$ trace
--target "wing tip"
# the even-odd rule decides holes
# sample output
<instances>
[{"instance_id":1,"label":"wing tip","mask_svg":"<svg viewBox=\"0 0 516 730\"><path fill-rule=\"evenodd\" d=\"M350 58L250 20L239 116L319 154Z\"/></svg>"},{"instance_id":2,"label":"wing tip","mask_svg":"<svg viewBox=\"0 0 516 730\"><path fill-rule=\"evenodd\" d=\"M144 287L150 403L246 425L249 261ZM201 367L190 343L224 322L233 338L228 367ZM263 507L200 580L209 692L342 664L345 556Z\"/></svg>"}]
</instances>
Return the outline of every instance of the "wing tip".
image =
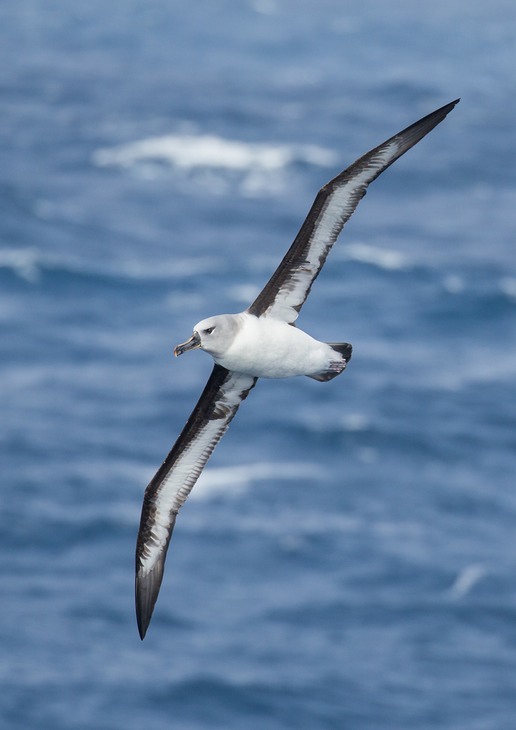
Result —
<instances>
[{"instance_id":1,"label":"wing tip","mask_svg":"<svg viewBox=\"0 0 516 730\"><path fill-rule=\"evenodd\" d=\"M160 589L163 577L164 569L164 560L160 559L152 569L147 573L143 575L137 574L135 582L135 600L137 625L139 634L142 641L144 639L151 621L155 605Z\"/></svg>"},{"instance_id":2,"label":"wing tip","mask_svg":"<svg viewBox=\"0 0 516 730\"><path fill-rule=\"evenodd\" d=\"M446 118L447 116L459 102L461 98L458 98L453 101L448 103L428 114L400 132L388 141L399 140L400 146L399 153L395 160L416 144Z\"/></svg>"},{"instance_id":3,"label":"wing tip","mask_svg":"<svg viewBox=\"0 0 516 730\"><path fill-rule=\"evenodd\" d=\"M429 116L438 115L442 115L443 120L453 109L460 101L462 99L459 97L438 109Z\"/></svg>"},{"instance_id":4,"label":"wing tip","mask_svg":"<svg viewBox=\"0 0 516 730\"><path fill-rule=\"evenodd\" d=\"M447 109L450 111L461 101L461 97L459 97L454 100L443 106L442 109L443 111Z\"/></svg>"}]
</instances>

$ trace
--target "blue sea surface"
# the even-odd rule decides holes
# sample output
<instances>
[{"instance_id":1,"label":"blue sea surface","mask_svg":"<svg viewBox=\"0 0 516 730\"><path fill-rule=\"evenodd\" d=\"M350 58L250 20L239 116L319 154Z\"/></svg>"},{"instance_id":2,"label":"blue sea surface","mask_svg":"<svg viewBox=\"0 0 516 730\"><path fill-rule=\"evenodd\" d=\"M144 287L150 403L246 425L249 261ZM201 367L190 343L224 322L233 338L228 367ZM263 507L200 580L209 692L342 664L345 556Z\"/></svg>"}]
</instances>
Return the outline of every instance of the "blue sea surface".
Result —
<instances>
[{"instance_id":1,"label":"blue sea surface","mask_svg":"<svg viewBox=\"0 0 516 730\"><path fill-rule=\"evenodd\" d=\"M313 0L174 1L19 0L0 4L0 578L0 728L11 730L208 730L511 730L516 727L516 187L516 5L513 0L408 2ZM144 488L174 442L211 371L211 358L197 351L174 361L172 351L205 315L244 310L267 280L293 239L319 187L363 153L414 121L460 95L461 102L442 124L375 182L336 244L298 322L317 339L352 342L355 354L345 374L325 385L306 378L260 382L239 412L177 520L161 593L146 640L139 641L134 616L134 549Z\"/></svg>"}]
</instances>

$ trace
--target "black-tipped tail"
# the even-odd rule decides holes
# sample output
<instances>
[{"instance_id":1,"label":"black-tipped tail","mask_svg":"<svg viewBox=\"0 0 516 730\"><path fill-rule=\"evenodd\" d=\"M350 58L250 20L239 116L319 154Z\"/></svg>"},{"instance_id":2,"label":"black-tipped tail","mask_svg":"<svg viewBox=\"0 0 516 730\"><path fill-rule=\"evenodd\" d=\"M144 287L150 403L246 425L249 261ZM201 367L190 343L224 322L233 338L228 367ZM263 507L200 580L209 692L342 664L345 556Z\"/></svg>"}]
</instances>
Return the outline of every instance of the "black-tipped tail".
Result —
<instances>
[{"instance_id":1,"label":"black-tipped tail","mask_svg":"<svg viewBox=\"0 0 516 730\"><path fill-rule=\"evenodd\" d=\"M340 358L330 362L329 366L326 370L307 376L320 382L326 382L334 378L345 370L347 364L351 358L352 354L352 345L348 343L327 343L331 348L341 356Z\"/></svg>"},{"instance_id":2,"label":"black-tipped tail","mask_svg":"<svg viewBox=\"0 0 516 730\"><path fill-rule=\"evenodd\" d=\"M341 354L346 361L346 364L351 359L352 355L352 345L348 343L327 343L332 349Z\"/></svg>"}]
</instances>

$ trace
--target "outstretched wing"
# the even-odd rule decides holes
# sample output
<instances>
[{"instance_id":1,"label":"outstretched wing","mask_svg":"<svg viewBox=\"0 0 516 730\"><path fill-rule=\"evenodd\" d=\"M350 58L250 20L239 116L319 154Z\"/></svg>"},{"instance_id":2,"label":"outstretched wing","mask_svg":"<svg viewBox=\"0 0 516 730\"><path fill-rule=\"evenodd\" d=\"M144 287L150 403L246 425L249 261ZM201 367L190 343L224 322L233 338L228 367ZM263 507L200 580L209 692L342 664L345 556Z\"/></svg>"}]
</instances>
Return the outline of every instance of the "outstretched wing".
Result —
<instances>
[{"instance_id":1,"label":"outstretched wing","mask_svg":"<svg viewBox=\"0 0 516 730\"><path fill-rule=\"evenodd\" d=\"M174 446L149 484L145 492L136 549L136 610L139 633L143 640L147 630L162 581L165 560L177 513L187 498L211 454L228 427L240 404L246 397L257 381L254 377L235 373L215 364L206 386L196 406Z\"/></svg>"},{"instance_id":2,"label":"outstretched wing","mask_svg":"<svg viewBox=\"0 0 516 730\"><path fill-rule=\"evenodd\" d=\"M396 160L419 141L447 116L457 103L457 99L423 118L364 155L320 190L301 228L289 250L267 284L247 311L256 316L270 316L291 323L295 321L316 277L319 273L331 248L337 239L342 229L366 192L368 185Z\"/></svg>"}]
</instances>

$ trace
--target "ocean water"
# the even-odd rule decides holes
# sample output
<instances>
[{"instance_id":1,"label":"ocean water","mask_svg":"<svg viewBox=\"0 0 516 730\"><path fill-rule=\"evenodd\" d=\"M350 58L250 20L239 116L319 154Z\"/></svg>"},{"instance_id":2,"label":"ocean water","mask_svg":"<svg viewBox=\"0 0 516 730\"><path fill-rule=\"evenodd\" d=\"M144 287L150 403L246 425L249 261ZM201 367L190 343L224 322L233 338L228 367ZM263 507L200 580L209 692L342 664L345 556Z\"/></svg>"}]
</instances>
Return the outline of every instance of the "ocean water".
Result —
<instances>
[{"instance_id":1,"label":"ocean water","mask_svg":"<svg viewBox=\"0 0 516 730\"><path fill-rule=\"evenodd\" d=\"M0 728L27 730L252 729L355 730L510 730L516 726L516 174L515 3L507 0L418 4L400 0L345 3L334 0L174 1L22 0L0 4L0 575ZM200 351L174 361L171 351L203 316L246 308L290 244L319 187L364 152L425 114L459 96L463 100L442 124L375 182L341 237L302 312L299 325L320 339L351 341L355 352L346 374L325 385L308 379L259 383L242 408L177 520L160 597L146 640L138 640L133 608L134 548L144 488L179 433L212 367Z\"/></svg>"}]
</instances>

